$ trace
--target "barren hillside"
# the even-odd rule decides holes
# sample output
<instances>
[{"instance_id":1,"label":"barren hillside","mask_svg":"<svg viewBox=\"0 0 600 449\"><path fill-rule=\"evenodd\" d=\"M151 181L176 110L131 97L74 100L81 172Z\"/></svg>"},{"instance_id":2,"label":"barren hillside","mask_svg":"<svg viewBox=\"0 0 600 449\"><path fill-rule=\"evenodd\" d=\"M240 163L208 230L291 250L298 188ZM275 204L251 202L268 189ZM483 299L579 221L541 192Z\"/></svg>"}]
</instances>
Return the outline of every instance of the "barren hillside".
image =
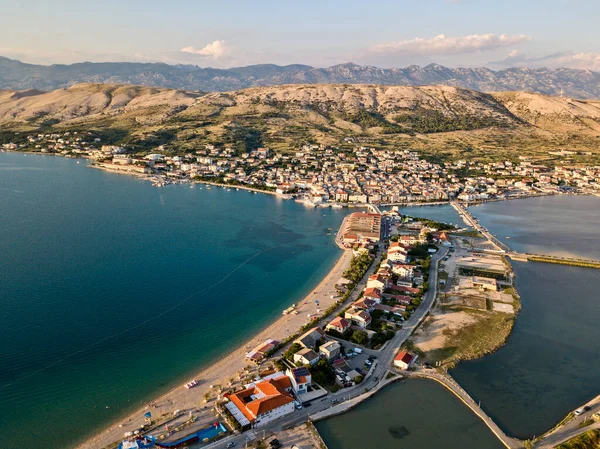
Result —
<instances>
[{"instance_id":1,"label":"barren hillside","mask_svg":"<svg viewBox=\"0 0 600 449\"><path fill-rule=\"evenodd\" d=\"M83 84L50 92L30 91L0 91L0 129L6 132L60 129L92 130L105 134L108 140L130 145L134 150L147 151L160 144L173 152L193 150L208 143L232 145L242 149L265 145L283 151L293 150L308 141L339 146L359 144L374 145L398 149L414 148L438 157L465 155L489 158L523 154L547 154L547 150L564 149L595 151L600 147L600 102L579 100L518 92L489 94L448 86L316 85L289 85L274 87L255 87L232 92L206 94L159 88L94 84Z\"/></svg>"}]
</instances>

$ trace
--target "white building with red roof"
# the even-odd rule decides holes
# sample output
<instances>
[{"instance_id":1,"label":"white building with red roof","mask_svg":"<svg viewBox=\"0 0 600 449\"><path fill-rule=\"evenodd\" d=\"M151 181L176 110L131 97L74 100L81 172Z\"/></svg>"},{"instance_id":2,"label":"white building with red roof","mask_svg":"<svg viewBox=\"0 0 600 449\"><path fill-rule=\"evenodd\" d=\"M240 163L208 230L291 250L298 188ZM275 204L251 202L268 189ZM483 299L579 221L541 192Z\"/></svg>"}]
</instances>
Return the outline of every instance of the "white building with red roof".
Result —
<instances>
[{"instance_id":1,"label":"white building with red roof","mask_svg":"<svg viewBox=\"0 0 600 449\"><path fill-rule=\"evenodd\" d=\"M261 381L241 391L234 393L229 396L230 402L225 406L243 427L249 424L253 427L263 426L275 420L294 412L295 408L294 404L294 400L289 392L292 390L292 384L290 378L285 375L276 378Z\"/></svg>"},{"instance_id":2,"label":"white building with red roof","mask_svg":"<svg viewBox=\"0 0 600 449\"><path fill-rule=\"evenodd\" d=\"M344 318L337 316L339 317L335 317L332 321L327 324L326 329L327 330L333 330L340 333L341 334L343 334L350 328L351 324L349 321Z\"/></svg>"},{"instance_id":3,"label":"white building with red roof","mask_svg":"<svg viewBox=\"0 0 600 449\"><path fill-rule=\"evenodd\" d=\"M394 365L399 368L403 370L408 370L414 363L418 357L418 355L414 355L404 350L399 352L394 359Z\"/></svg>"}]
</instances>

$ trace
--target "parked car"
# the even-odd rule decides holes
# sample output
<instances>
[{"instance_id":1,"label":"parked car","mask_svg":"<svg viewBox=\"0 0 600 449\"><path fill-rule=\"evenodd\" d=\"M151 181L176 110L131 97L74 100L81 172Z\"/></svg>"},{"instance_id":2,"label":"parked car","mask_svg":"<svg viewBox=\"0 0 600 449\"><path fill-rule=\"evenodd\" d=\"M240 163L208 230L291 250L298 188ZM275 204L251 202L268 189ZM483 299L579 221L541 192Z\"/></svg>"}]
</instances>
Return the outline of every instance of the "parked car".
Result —
<instances>
[{"instance_id":1,"label":"parked car","mask_svg":"<svg viewBox=\"0 0 600 449\"><path fill-rule=\"evenodd\" d=\"M234 442L230 442L225 446L227 449L232 448L237 444Z\"/></svg>"},{"instance_id":2,"label":"parked car","mask_svg":"<svg viewBox=\"0 0 600 449\"><path fill-rule=\"evenodd\" d=\"M305 404L304 402L304 407L310 407L312 405L311 402L306 402Z\"/></svg>"},{"instance_id":3,"label":"parked car","mask_svg":"<svg viewBox=\"0 0 600 449\"><path fill-rule=\"evenodd\" d=\"M573 412L575 416L578 416L585 412L589 410L589 408L588 406L584 406L577 409Z\"/></svg>"}]
</instances>

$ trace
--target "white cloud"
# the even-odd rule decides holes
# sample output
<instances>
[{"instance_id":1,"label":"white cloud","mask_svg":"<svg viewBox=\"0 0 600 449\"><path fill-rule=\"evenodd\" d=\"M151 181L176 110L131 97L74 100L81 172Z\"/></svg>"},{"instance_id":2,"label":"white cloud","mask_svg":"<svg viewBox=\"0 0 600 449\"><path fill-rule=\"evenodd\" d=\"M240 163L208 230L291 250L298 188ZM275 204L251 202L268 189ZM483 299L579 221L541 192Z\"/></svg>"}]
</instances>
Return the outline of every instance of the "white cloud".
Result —
<instances>
[{"instance_id":1,"label":"white cloud","mask_svg":"<svg viewBox=\"0 0 600 449\"><path fill-rule=\"evenodd\" d=\"M579 69L584 69L596 71L600 71L600 53L589 52L587 53L577 53L570 51L556 53L543 56L534 56L527 54L521 54L517 51L513 50L503 59L499 61L495 61L488 63L491 65L506 67L507 66L512 66L538 68L542 67L555 68L562 68L560 67Z\"/></svg>"},{"instance_id":2,"label":"white cloud","mask_svg":"<svg viewBox=\"0 0 600 449\"><path fill-rule=\"evenodd\" d=\"M512 46L530 40L531 37L524 35L517 35L511 36L503 34L499 35L491 34L472 35L453 37L441 34L429 39L417 37L413 39L387 43L378 44L370 48L370 52L375 53L399 54L404 55L438 55L459 54L479 52L492 50L507 46Z\"/></svg>"},{"instance_id":3,"label":"white cloud","mask_svg":"<svg viewBox=\"0 0 600 449\"><path fill-rule=\"evenodd\" d=\"M216 40L211 43L200 49L196 49L192 46L185 47L181 49L181 52L194 54L209 57L214 59L218 59L229 54L233 47L228 46L224 40Z\"/></svg>"}]
</instances>

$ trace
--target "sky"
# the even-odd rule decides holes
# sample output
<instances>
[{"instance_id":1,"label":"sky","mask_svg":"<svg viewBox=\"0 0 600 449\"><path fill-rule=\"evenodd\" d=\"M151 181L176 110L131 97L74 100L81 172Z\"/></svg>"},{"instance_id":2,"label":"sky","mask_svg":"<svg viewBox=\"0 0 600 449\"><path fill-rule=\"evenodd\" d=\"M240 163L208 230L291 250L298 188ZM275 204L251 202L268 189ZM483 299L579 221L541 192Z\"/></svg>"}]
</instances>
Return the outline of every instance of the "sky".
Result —
<instances>
[{"instance_id":1,"label":"sky","mask_svg":"<svg viewBox=\"0 0 600 449\"><path fill-rule=\"evenodd\" d=\"M569 67L600 71L600 0L398 0L394 1L230 0L195 1L113 0L0 0L0 8L3 18L0 28L0 56L41 64L120 61L178 63L223 68L270 63L282 65L299 64L323 67L350 62L387 68L436 63L450 67L488 67L494 69L516 66L539 67Z\"/></svg>"}]
</instances>

